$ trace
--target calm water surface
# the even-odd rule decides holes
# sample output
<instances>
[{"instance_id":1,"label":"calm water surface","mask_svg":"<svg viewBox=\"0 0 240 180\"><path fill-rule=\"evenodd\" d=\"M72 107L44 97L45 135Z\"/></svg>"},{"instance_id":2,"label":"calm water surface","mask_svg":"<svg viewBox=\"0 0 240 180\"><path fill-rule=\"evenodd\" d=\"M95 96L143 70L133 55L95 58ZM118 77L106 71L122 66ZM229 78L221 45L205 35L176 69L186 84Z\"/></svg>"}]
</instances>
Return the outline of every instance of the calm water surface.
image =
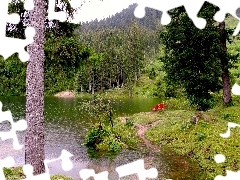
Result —
<instances>
[{"instance_id":1,"label":"calm water surface","mask_svg":"<svg viewBox=\"0 0 240 180\"><path fill-rule=\"evenodd\" d=\"M141 146L138 151L130 150L123 150L120 154L113 158L102 157L94 159L88 157L87 150L82 144L89 125L90 124L83 119L83 113L79 109L81 103L87 99L73 98L64 98L46 97L45 100L45 150L46 158L49 159L57 158L61 154L61 150L64 149L75 155L72 160L74 167L71 171L66 172L62 170L60 161L57 161L48 165L51 174L65 174L77 180L79 179L79 171L84 168L93 169L98 173L104 171L108 171L110 180L118 179L114 170L117 167L140 159L144 159L146 169L153 167L157 168L159 174L157 179L166 179L170 178L175 179L195 179L197 174L195 166L187 162L185 159L170 153L161 153L155 154L147 151L144 145ZM147 112L156 104L161 102L160 99L123 99L114 101L114 107L117 116L125 116L140 112ZM0 97L0 100L3 104L3 111L9 110L12 112L14 120L25 119L25 97ZM0 159L4 158L8 156L13 156L15 160L16 165L24 165L24 149L16 151L12 148L12 140L7 140L5 141L0 141ZM19 132L18 137L21 144L24 144L24 132ZM9 124L5 123L0 123L1 130L4 129L9 129ZM138 179L136 176L130 176L125 178L130 180Z\"/></svg>"}]
</instances>

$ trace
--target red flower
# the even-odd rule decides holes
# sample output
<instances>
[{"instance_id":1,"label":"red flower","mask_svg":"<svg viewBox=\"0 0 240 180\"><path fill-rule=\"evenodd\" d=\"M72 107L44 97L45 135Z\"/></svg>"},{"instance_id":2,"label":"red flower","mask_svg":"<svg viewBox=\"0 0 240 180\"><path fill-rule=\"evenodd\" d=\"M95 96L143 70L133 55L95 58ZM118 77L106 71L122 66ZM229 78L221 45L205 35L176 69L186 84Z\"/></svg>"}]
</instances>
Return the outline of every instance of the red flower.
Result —
<instances>
[{"instance_id":1,"label":"red flower","mask_svg":"<svg viewBox=\"0 0 240 180\"><path fill-rule=\"evenodd\" d=\"M164 103L160 103L160 104L155 105L155 107L150 110L154 110L153 111L163 110L166 105Z\"/></svg>"}]
</instances>

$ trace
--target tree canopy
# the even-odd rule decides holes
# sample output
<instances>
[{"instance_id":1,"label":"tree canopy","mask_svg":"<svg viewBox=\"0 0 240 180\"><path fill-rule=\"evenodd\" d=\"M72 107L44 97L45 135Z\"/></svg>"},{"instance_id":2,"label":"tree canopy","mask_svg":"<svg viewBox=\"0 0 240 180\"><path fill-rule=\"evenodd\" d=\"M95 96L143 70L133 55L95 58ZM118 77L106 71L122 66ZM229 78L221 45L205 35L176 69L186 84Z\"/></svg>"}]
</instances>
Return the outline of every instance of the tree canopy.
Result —
<instances>
[{"instance_id":1,"label":"tree canopy","mask_svg":"<svg viewBox=\"0 0 240 180\"><path fill-rule=\"evenodd\" d=\"M217 8L209 3L205 3L199 15L201 17L207 20L207 24L205 29L201 30L195 27L193 23L189 18L184 8L182 7L173 10L169 13L172 18L171 23L164 28L164 31L160 32L160 36L161 42L164 46L165 55L162 59L167 75L167 80L176 85L181 85L184 89L187 96L191 104L196 106L200 110L206 110L212 107L213 99L212 92L218 92L222 87L222 83L220 78L222 69L221 64L221 60L222 56L227 57L229 64L236 58L228 53L223 52L220 42L221 36L221 31L217 25L218 25L213 19L214 14L217 12ZM228 30L223 30L227 36L225 38L225 42L231 38Z\"/></svg>"}]
</instances>

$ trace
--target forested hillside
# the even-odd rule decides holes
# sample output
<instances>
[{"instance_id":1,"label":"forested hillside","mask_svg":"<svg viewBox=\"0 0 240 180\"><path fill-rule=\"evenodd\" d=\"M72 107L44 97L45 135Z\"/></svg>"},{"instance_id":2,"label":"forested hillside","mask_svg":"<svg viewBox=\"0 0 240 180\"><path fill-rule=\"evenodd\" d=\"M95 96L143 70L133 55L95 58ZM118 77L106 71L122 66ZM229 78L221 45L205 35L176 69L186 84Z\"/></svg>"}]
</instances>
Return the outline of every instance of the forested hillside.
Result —
<instances>
[{"instance_id":1,"label":"forested hillside","mask_svg":"<svg viewBox=\"0 0 240 180\"><path fill-rule=\"evenodd\" d=\"M65 90L72 90L76 92L85 92L93 94L97 92L115 88L117 87L125 90L131 95L136 84L142 76L142 74L149 71L146 67L155 61L158 53L159 43L158 37L156 29L161 29L160 22L161 13L154 10L147 9L146 17L142 19L137 19L133 14L136 4L130 6L114 16L110 17L99 22L94 21L80 25L76 25L65 22L66 23L57 22L58 28L47 28L45 47L45 95L52 95ZM25 87L26 65L19 61L17 56L15 55L5 61L1 61L1 83L0 87L1 91L1 95L25 95ZM9 32L7 36L18 36L17 31ZM154 67L151 73L155 73Z\"/></svg>"},{"instance_id":2,"label":"forested hillside","mask_svg":"<svg viewBox=\"0 0 240 180\"><path fill-rule=\"evenodd\" d=\"M137 6L137 4L132 4L127 8L122 10L121 12L107 18L105 18L99 21L96 18L95 20L90 22L86 22L82 23L81 29L84 30L92 30L108 28L127 28L133 19L135 20L138 25L140 25L144 26L144 27L152 30L156 30L160 24L161 16L162 13L159 11L153 9L147 8L146 9L146 13L144 18L139 19L134 16L134 11Z\"/></svg>"},{"instance_id":3,"label":"forested hillside","mask_svg":"<svg viewBox=\"0 0 240 180\"><path fill-rule=\"evenodd\" d=\"M45 47L45 95L53 95L59 92L67 90L71 90L77 93L87 93L94 94L97 92L103 92L107 90L117 89L125 94L155 97L178 96L178 94L182 95L183 87L176 88L165 80L165 72L163 66L163 61L160 61L164 54L160 46L160 35L163 29L161 25L161 12L152 9L146 8L146 16L140 20L134 16L135 3L123 11L103 20L97 21L97 20L77 25L68 23L55 22L59 28L53 27L54 28L47 27ZM0 87L2 96L25 95L26 64L19 61L18 56L14 55L5 61L0 61L1 70L0 75L1 82ZM229 52L236 55L236 50L238 46L235 40L232 44L228 44ZM231 27L236 27L236 21L231 17L226 20ZM231 69L232 76L238 77L238 69ZM17 36L13 32L8 32L8 36ZM203 33L209 33L205 29Z\"/></svg>"}]
</instances>

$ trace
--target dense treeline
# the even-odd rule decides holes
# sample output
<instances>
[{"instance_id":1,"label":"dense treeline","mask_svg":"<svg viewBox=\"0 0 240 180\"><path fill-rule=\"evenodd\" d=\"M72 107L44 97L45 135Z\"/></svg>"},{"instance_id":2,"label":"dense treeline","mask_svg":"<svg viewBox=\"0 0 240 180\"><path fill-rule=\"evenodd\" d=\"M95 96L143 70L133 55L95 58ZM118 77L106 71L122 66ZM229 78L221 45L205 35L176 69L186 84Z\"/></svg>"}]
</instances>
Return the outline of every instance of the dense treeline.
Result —
<instances>
[{"instance_id":1,"label":"dense treeline","mask_svg":"<svg viewBox=\"0 0 240 180\"><path fill-rule=\"evenodd\" d=\"M55 22L53 27L47 26L46 32L45 53L45 95L52 95L58 92L66 90L72 90L78 92L87 92L92 94L117 87L126 90L130 96L134 93L165 97L167 96L176 97L183 94L184 88L182 83L177 87L175 81L168 81L164 78L166 73L167 67L172 67L162 60L162 62L158 59L164 56L166 57L172 53L166 54L160 47L160 39L163 44L165 42L161 38L161 34L167 31L171 34L171 29L166 29L167 26L163 28L160 23L161 12L146 8L146 16L141 19L135 18L133 14L136 5L134 4L116 15L98 22L94 21L78 25L65 22ZM21 62L15 54L8 59L0 62L1 69L0 74L1 86L0 84L1 95L25 95L26 64ZM182 37L175 33L175 36L171 35L166 40L165 45L171 39L175 42L180 42ZM8 32L8 36L16 36L21 37L23 31L19 25L16 32ZM230 47L231 54L236 54L236 50L235 45ZM192 30L194 35L196 31L191 23L186 27ZM211 32L207 30L202 31L202 37L207 37L203 34ZM197 38L196 42L204 41L204 38ZM176 69L172 72L176 73L179 68L175 62ZM181 24L178 28L179 32L182 28L187 31ZM176 57L180 58L179 54L175 49ZM139 92L139 85L144 92ZM186 15L185 23L189 21ZM191 39L190 34L185 33ZM212 41L208 41L210 47ZM192 56L188 53L183 53L186 55ZM235 75L239 70L235 70ZM169 76L173 78L174 74ZM170 43L176 48L173 43ZM178 22L177 15L176 22ZM170 60L171 58L164 59Z\"/></svg>"},{"instance_id":2,"label":"dense treeline","mask_svg":"<svg viewBox=\"0 0 240 180\"><path fill-rule=\"evenodd\" d=\"M145 12L145 17L139 19L134 16L134 11L137 6L137 4L132 4L127 8L122 10L121 12L98 21L96 18L94 21L88 22L83 22L82 25L82 30L92 30L110 28L127 28L133 19L135 20L137 24L143 26L148 29L152 30L156 30L160 26L161 16L162 15L161 11L156 10L148 8L145 8L146 14Z\"/></svg>"},{"instance_id":3,"label":"dense treeline","mask_svg":"<svg viewBox=\"0 0 240 180\"><path fill-rule=\"evenodd\" d=\"M93 94L97 91L115 88L116 87L124 87L131 95L134 84L138 81L143 72L143 68L151 61L155 60L158 50L159 43L156 31L146 27L136 22L139 20L134 17L128 18L127 16L126 22L122 21L122 26L96 29L89 28L88 30L79 25L72 24L67 22L55 22L55 26L51 27L47 26L46 32L45 51L45 95L52 95L60 91L71 90L81 92L89 92ZM2 82L0 86L2 96L5 95L25 95L26 63L22 63L16 54L5 60L0 61L1 68L0 77ZM7 33L9 37L25 38L23 34L25 25L21 24L20 26ZM159 26L156 21L154 25ZM20 3L19 7L23 6Z\"/></svg>"},{"instance_id":4,"label":"dense treeline","mask_svg":"<svg viewBox=\"0 0 240 180\"><path fill-rule=\"evenodd\" d=\"M127 28L107 28L95 30L84 31L80 31L80 41L87 45L88 47L92 47L98 54L95 59L91 61L88 67L84 66L80 67L83 68L79 72L78 80L82 90L86 90L87 89L93 93L95 89L96 90L110 89L116 87L127 87L131 94L134 83L138 80L142 73L142 69L148 64L150 63L151 57L155 56L158 50L159 44L156 31L147 29L142 26L137 24L133 19ZM86 81L87 72L91 72L96 75L89 76L88 81ZM99 53L101 55L99 58Z\"/></svg>"}]
</instances>

